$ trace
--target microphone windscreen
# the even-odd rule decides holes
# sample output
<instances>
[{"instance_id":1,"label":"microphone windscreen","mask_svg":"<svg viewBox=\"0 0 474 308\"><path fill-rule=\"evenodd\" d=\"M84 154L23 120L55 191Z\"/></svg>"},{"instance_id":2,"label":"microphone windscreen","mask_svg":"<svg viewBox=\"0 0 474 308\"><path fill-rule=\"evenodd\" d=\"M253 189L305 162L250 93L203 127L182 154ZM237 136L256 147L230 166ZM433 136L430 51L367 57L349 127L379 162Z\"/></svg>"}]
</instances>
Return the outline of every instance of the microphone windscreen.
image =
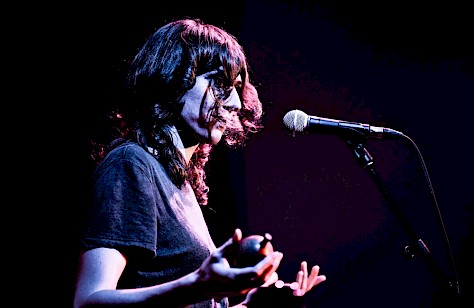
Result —
<instances>
[{"instance_id":1,"label":"microphone windscreen","mask_svg":"<svg viewBox=\"0 0 474 308\"><path fill-rule=\"evenodd\" d=\"M298 110L293 110L286 113L283 119L284 124L287 129L292 132L303 132L307 125L308 117L308 115L302 111Z\"/></svg>"}]
</instances>

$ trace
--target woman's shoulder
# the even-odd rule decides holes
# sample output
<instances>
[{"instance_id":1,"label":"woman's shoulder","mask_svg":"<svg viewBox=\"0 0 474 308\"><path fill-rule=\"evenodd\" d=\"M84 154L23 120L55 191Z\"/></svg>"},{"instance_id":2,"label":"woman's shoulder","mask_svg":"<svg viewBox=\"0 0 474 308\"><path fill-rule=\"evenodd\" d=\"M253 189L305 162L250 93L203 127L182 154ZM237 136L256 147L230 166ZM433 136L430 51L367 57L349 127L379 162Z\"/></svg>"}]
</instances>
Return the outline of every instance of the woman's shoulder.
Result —
<instances>
[{"instance_id":1,"label":"woman's shoulder","mask_svg":"<svg viewBox=\"0 0 474 308\"><path fill-rule=\"evenodd\" d=\"M130 165L128 164L147 166L151 164L155 164L156 160L153 156L137 143L129 141L119 145L110 151L105 158L101 165L103 166L120 164L123 165Z\"/></svg>"},{"instance_id":2,"label":"woman's shoulder","mask_svg":"<svg viewBox=\"0 0 474 308\"><path fill-rule=\"evenodd\" d=\"M124 155L131 156L129 155L137 156L141 156L146 154L144 153L147 153L140 145L135 142L131 141L127 141L120 144L110 151L109 155Z\"/></svg>"}]
</instances>

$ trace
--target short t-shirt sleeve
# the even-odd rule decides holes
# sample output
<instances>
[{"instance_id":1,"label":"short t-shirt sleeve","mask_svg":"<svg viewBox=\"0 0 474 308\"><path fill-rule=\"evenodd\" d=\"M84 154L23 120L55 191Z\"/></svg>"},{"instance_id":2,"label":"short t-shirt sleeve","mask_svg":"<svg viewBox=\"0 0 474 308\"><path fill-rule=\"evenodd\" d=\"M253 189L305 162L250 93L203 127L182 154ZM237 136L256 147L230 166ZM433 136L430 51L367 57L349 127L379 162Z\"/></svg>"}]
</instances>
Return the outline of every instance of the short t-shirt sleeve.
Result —
<instances>
[{"instance_id":1,"label":"short t-shirt sleeve","mask_svg":"<svg viewBox=\"0 0 474 308\"><path fill-rule=\"evenodd\" d=\"M150 173L145 161L125 148L112 153L97 169L93 179L92 204L88 223L82 245L87 249L98 247L111 247L121 250L140 248L149 252L142 252L154 256L156 247L156 235L157 225L156 204L159 197L152 182Z\"/></svg>"}]
</instances>

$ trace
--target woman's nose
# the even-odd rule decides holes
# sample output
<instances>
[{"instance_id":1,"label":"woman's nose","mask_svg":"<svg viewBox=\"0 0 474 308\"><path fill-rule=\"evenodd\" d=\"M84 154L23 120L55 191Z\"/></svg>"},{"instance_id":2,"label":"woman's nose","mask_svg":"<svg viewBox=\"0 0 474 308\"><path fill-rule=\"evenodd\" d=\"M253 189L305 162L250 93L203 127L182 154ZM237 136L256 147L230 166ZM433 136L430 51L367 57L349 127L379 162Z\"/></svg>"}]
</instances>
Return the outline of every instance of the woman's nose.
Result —
<instances>
[{"instance_id":1,"label":"woman's nose","mask_svg":"<svg viewBox=\"0 0 474 308\"><path fill-rule=\"evenodd\" d=\"M226 101L224 105L228 108L225 109L229 109L237 111L241 109L242 106L240 98L236 89L234 88L233 88L229 97Z\"/></svg>"}]
</instances>

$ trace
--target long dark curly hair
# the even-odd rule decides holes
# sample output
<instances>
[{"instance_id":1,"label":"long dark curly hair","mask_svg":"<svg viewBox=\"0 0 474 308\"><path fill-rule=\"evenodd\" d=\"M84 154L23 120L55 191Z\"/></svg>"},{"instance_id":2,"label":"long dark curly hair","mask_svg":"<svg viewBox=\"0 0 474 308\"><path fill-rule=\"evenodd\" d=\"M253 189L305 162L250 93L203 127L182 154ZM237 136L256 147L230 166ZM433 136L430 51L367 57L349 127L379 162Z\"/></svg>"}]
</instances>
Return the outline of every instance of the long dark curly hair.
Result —
<instances>
[{"instance_id":1,"label":"long dark curly hair","mask_svg":"<svg viewBox=\"0 0 474 308\"><path fill-rule=\"evenodd\" d=\"M233 147L244 145L248 135L261 129L262 105L256 89L249 79L247 59L245 53L235 37L219 27L204 23L198 19L183 19L173 21L163 26L150 36L131 62L126 80L128 85L125 98L108 113L108 118L113 124L107 138L92 140L92 160L98 164L110 150L125 142L134 141L145 149L153 149L152 154L164 167L174 184L179 188L186 180L190 183L200 204L207 205L209 188L205 181L205 165L209 160L212 144L199 144L188 165L173 143L171 128L179 122L182 106L179 99L195 85L196 77L204 73L216 70L221 72L219 82L221 87L230 86L240 73L242 80L242 85L239 91L242 107L234 121L225 131L223 139L226 144Z\"/></svg>"}]
</instances>

